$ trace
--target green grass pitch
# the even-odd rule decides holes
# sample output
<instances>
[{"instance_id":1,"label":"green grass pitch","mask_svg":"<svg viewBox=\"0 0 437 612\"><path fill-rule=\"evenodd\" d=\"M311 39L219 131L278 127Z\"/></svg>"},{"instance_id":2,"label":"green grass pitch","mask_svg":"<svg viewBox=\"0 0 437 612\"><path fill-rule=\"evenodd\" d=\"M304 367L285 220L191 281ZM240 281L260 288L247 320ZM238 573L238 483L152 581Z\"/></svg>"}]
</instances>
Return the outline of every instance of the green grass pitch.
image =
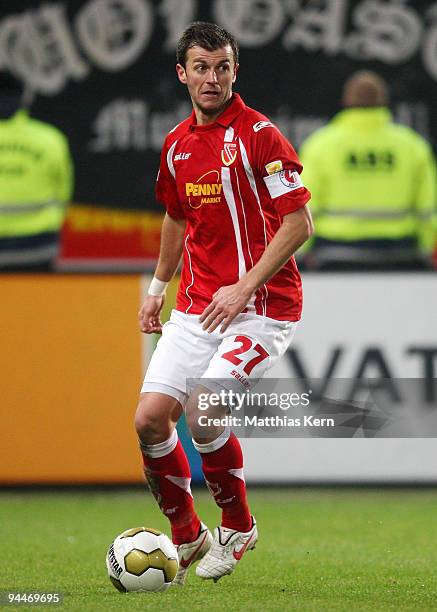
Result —
<instances>
[{"instance_id":1,"label":"green grass pitch","mask_svg":"<svg viewBox=\"0 0 437 612\"><path fill-rule=\"evenodd\" d=\"M63 591L65 595L63 606L32 606L31 609L85 610L96 611L104 610L237 611L301 610L310 611L341 610L437 610L437 490L360 490L250 489L249 494L252 509L258 520L260 539L256 549L247 553L231 577L225 577L216 584L199 580L192 571L184 589L171 588L164 594L118 593L107 579L104 561L107 547L115 536L127 528L144 525L157 528L169 533L166 521L160 514L150 494L137 491L26 493L3 492L0 496L0 524L1 560L0 589L19 591ZM208 493L202 490L195 493L199 515L212 528L217 524L219 513ZM22 605L18 607L7 606L5 610L29 608Z\"/></svg>"}]
</instances>

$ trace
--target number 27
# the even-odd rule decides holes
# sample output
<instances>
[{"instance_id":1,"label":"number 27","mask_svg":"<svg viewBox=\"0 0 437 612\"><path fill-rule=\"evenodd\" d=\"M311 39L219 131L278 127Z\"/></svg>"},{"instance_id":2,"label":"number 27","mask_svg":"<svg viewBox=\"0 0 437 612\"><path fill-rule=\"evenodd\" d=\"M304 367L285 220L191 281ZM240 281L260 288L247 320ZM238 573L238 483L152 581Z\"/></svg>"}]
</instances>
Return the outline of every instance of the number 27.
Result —
<instances>
[{"instance_id":1,"label":"number 27","mask_svg":"<svg viewBox=\"0 0 437 612\"><path fill-rule=\"evenodd\" d=\"M240 365L245 360L236 356L238 355L242 355L252 349L258 353L255 357L248 361L242 369L248 376L256 365L265 359L269 357L269 353L258 343L253 346L253 340L245 336L240 335L235 337L235 342L240 343L240 346L223 354L221 357L229 361L235 365Z\"/></svg>"}]
</instances>

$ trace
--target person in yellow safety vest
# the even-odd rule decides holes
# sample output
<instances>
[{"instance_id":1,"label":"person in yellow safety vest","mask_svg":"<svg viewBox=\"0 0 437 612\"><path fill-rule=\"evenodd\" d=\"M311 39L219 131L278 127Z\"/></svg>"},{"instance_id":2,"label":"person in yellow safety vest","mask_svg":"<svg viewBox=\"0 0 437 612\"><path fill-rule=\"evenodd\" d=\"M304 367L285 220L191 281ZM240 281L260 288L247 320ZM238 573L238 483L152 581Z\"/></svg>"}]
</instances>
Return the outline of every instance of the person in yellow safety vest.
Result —
<instances>
[{"instance_id":1,"label":"person in yellow safety vest","mask_svg":"<svg viewBox=\"0 0 437 612\"><path fill-rule=\"evenodd\" d=\"M336 270L359 269L421 269L429 267L433 248L436 242L436 173L434 156L428 143L410 128L392 123L392 117L388 107L388 89L384 80L373 72L361 71L351 76L343 88L343 109L325 126L313 133L302 145L300 155L304 168L303 181L312 193L311 207L315 222L315 231L310 250L305 257L308 268Z\"/></svg>"},{"instance_id":2,"label":"person in yellow safety vest","mask_svg":"<svg viewBox=\"0 0 437 612\"><path fill-rule=\"evenodd\" d=\"M51 125L31 118L24 107L24 86L10 74L2 73L0 77L0 271L39 270L50 270L58 252L60 232L64 219L66 206L72 196L72 164L67 140L59 130Z\"/></svg>"}]
</instances>

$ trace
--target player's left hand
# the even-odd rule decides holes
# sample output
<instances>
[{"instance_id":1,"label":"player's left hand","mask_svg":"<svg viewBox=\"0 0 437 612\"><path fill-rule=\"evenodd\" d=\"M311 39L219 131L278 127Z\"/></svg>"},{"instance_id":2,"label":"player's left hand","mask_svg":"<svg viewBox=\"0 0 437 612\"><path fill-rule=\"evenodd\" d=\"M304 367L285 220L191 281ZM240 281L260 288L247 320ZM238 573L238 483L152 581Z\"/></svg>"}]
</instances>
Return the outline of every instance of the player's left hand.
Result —
<instances>
[{"instance_id":1,"label":"player's left hand","mask_svg":"<svg viewBox=\"0 0 437 612\"><path fill-rule=\"evenodd\" d=\"M220 333L225 331L236 316L244 310L252 295L252 291L246 288L240 282L233 285L222 287L216 291L210 304L208 305L199 318L199 322L203 323L202 328L209 333L213 332L221 324Z\"/></svg>"},{"instance_id":2,"label":"player's left hand","mask_svg":"<svg viewBox=\"0 0 437 612\"><path fill-rule=\"evenodd\" d=\"M138 314L139 323L141 332L147 334L158 333L162 333L162 324L160 319L160 315L164 302L164 296L158 296L146 295L144 302Z\"/></svg>"}]
</instances>

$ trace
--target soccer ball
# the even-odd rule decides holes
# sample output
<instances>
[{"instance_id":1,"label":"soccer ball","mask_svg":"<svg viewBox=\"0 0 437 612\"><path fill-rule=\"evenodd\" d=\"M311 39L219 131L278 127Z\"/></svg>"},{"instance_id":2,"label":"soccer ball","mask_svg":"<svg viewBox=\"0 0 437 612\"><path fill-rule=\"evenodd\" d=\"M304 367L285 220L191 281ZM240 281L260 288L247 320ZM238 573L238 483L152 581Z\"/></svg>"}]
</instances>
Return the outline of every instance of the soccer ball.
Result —
<instances>
[{"instance_id":1,"label":"soccer ball","mask_svg":"<svg viewBox=\"0 0 437 612\"><path fill-rule=\"evenodd\" d=\"M178 569L178 557L176 548L167 536L159 531L150 528L140 527L127 530L117 537L109 548L106 559L106 563L109 577L112 583L121 592L135 591L163 592L168 588L173 580Z\"/></svg>"}]
</instances>

